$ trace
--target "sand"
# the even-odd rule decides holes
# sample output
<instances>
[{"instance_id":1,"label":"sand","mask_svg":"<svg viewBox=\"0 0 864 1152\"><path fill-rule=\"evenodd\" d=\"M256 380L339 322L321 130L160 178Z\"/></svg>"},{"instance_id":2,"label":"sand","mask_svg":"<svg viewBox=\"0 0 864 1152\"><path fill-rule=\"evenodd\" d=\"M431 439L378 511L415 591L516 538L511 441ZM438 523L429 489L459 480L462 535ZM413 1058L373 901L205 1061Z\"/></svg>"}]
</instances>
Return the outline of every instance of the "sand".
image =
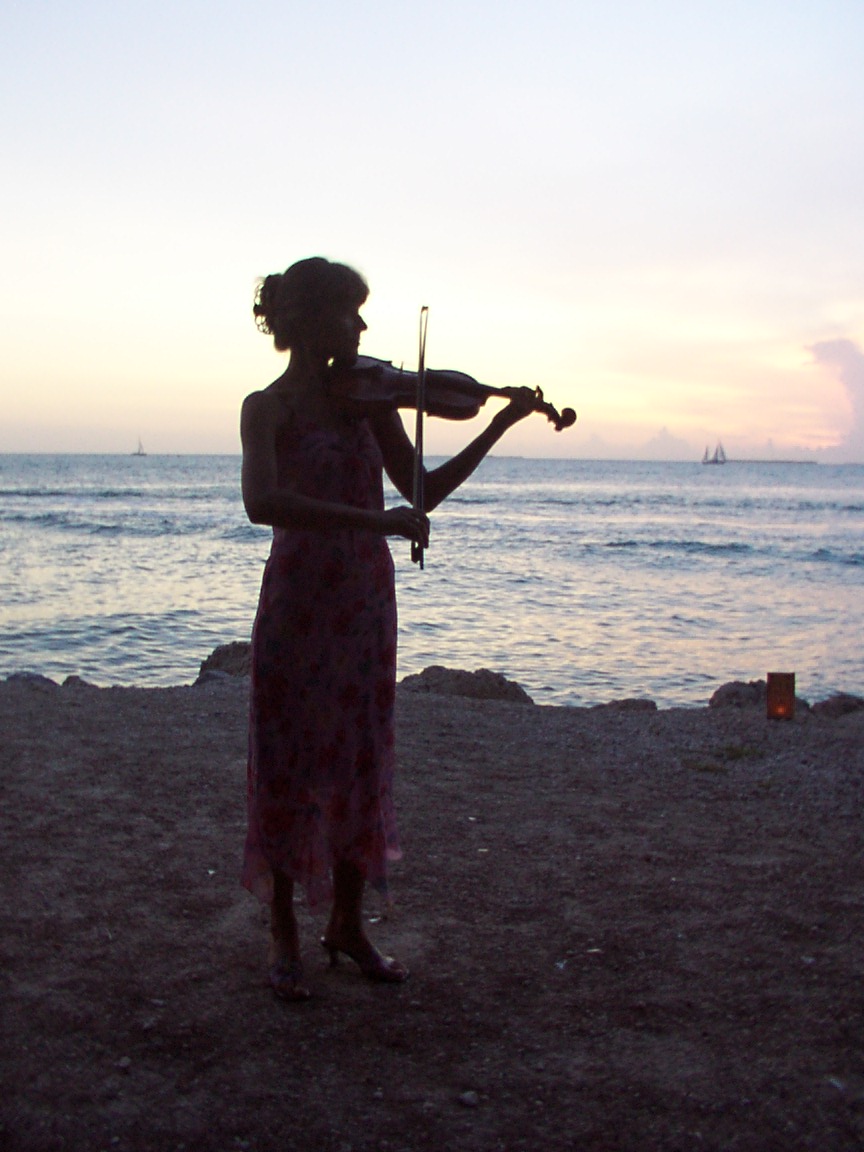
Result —
<instances>
[{"instance_id":1,"label":"sand","mask_svg":"<svg viewBox=\"0 0 864 1152\"><path fill-rule=\"evenodd\" d=\"M393 869L393 909L368 902L374 938L412 968L404 987L373 987L349 964L330 972L316 940L323 920L302 910L300 928L316 999L305 1006L277 1003L265 985L265 913L238 885L243 816L246 684L224 677L201 687L143 690L0 682L2 943L0 1041L0 1149L371 1150L860 1149L864 1143L864 857L862 853L864 710L834 719L800 710L794 722L768 722L761 707L658 711L558 708L400 692L398 803L406 858Z\"/></svg>"}]
</instances>

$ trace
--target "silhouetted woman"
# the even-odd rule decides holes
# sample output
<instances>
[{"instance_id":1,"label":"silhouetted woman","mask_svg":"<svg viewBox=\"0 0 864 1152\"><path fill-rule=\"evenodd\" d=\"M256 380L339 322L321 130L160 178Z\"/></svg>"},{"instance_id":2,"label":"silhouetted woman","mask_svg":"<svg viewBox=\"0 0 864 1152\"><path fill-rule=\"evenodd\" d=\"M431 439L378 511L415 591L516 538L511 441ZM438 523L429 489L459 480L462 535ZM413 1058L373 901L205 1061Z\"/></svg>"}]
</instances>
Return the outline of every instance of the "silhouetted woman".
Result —
<instances>
[{"instance_id":1,"label":"silhouetted woman","mask_svg":"<svg viewBox=\"0 0 864 1152\"><path fill-rule=\"evenodd\" d=\"M334 964L341 952L355 961L367 978L383 982L402 982L409 974L403 964L381 954L367 938L361 918L365 882L385 888L387 862L400 856L393 802L396 611L393 567L386 536L398 536L428 544L428 516L405 505L384 510L382 467L405 499L411 501L414 449L395 410L371 417L353 417L327 389L329 365L354 360L365 325L359 311L369 292L363 277L347 266L312 257L262 281L253 311L259 325L290 358L285 372L269 386L246 397L242 408L243 500L251 522L273 526L272 548L265 568L253 634L248 776L248 826L242 883L271 906L271 987L281 999L308 999L293 903L294 883L302 885L312 908L333 900L322 943ZM503 433L530 411L530 390L526 400L511 401L461 453L425 476L425 506L431 510L468 477Z\"/></svg>"}]
</instances>

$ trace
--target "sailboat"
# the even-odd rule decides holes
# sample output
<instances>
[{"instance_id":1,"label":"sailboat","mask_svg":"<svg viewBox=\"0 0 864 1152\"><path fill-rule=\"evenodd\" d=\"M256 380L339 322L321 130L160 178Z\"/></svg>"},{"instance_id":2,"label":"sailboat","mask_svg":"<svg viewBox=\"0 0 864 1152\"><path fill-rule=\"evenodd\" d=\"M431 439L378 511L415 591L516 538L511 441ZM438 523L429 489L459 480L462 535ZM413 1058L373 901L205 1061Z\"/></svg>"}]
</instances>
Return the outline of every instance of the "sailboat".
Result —
<instances>
[{"instance_id":1,"label":"sailboat","mask_svg":"<svg viewBox=\"0 0 864 1152\"><path fill-rule=\"evenodd\" d=\"M707 445L702 460L702 464L707 465L720 465L726 463L727 458L721 442L718 441L712 456Z\"/></svg>"},{"instance_id":2,"label":"sailboat","mask_svg":"<svg viewBox=\"0 0 864 1152\"><path fill-rule=\"evenodd\" d=\"M143 444L139 435L138 440L137 448L132 454L133 456L140 457L146 456L147 454L143 447Z\"/></svg>"}]
</instances>

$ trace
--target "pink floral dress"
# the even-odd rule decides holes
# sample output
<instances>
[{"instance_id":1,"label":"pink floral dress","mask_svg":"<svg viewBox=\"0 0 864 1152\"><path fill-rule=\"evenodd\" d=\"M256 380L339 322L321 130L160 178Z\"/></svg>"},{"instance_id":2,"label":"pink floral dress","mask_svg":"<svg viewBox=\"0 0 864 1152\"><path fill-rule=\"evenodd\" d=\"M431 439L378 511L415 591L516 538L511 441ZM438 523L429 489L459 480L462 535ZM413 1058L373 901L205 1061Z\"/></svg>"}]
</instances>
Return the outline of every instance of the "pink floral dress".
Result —
<instances>
[{"instance_id":1,"label":"pink floral dress","mask_svg":"<svg viewBox=\"0 0 864 1152\"><path fill-rule=\"evenodd\" d=\"M313 908L332 896L331 871L334 861L355 862L372 884L385 889L387 860L399 858L393 799L396 608L393 565L386 538L370 531L276 529L264 573L252 640L252 668L247 785L248 823L242 883L265 902L272 901L274 868L303 885ZM346 422L335 430L293 420L277 443L279 481L310 497L369 509L383 509L382 458L368 421Z\"/></svg>"}]
</instances>

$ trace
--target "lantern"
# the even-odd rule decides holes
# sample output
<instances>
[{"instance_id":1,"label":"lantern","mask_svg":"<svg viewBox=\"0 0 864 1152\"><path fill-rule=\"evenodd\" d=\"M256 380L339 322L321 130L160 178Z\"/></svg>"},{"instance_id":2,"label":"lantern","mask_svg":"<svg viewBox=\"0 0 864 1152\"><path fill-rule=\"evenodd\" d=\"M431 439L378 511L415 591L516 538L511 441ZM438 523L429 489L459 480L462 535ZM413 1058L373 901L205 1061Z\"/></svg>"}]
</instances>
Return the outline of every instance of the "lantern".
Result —
<instances>
[{"instance_id":1,"label":"lantern","mask_svg":"<svg viewBox=\"0 0 864 1152\"><path fill-rule=\"evenodd\" d=\"M782 672L767 673L767 718L772 719L781 719L790 720L794 719L795 697L795 674Z\"/></svg>"}]
</instances>

